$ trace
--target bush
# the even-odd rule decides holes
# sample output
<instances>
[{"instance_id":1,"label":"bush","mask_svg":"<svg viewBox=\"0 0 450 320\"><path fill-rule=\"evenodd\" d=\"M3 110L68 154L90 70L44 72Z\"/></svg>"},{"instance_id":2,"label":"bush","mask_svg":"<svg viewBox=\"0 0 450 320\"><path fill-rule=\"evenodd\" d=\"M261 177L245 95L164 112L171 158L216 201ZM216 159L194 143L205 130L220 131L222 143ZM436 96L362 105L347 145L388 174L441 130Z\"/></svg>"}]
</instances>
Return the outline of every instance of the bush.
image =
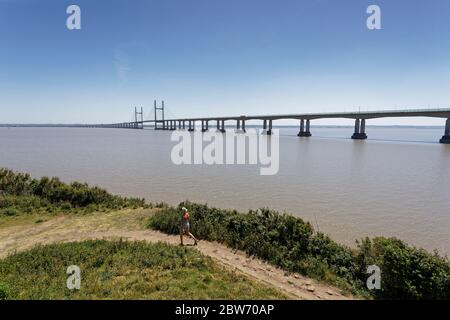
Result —
<instances>
[{"instance_id":1,"label":"bush","mask_svg":"<svg viewBox=\"0 0 450 320\"><path fill-rule=\"evenodd\" d=\"M15 216L19 213L17 209L13 207L8 207L10 208L6 208L0 209L0 215L9 216Z\"/></svg>"},{"instance_id":2,"label":"bush","mask_svg":"<svg viewBox=\"0 0 450 320\"><path fill-rule=\"evenodd\" d=\"M34 211L38 212L45 211L49 212L58 211L70 212L74 209L85 208L85 211L89 212L97 210L120 209L128 207L134 208L147 206L144 199L122 197L110 194L105 190L98 187L91 187L85 183L73 182L69 184L63 183L57 178L42 177L41 179L32 179L29 174L17 173L7 169L0 168L0 210L3 208L16 208L18 212L30 213ZM2 214L9 214L13 211L8 211Z\"/></svg>"},{"instance_id":3,"label":"bush","mask_svg":"<svg viewBox=\"0 0 450 320\"><path fill-rule=\"evenodd\" d=\"M359 244L360 249L357 259L365 265L375 264L380 267L382 276L381 290L375 293L377 298L393 299L397 298L408 299L450 299L450 265L447 259L440 257L437 253L431 254L424 250L408 246L400 240L395 238L383 238L379 237L372 240L366 239Z\"/></svg>"},{"instance_id":4,"label":"bush","mask_svg":"<svg viewBox=\"0 0 450 320\"><path fill-rule=\"evenodd\" d=\"M9 288L6 284L0 283L0 300L4 300L8 299L9 295Z\"/></svg>"},{"instance_id":5,"label":"bush","mask_svg":"<svg viewBox=\"0 0 450 320\"><path fill-rule=\"evenodd\" d=\"M192 228L196 236L200 238L223 243L233 248L242 250L249 254L263 259L290 272L298 272L304 275L329 282L351 292L380 299L450 299L450 264L447 259L440 257L437 253L431 254L423 250L408 246L398 239L386 238L365 239L359 243L355 250L337 243L324 234L313 230L311 224L291 215L283 214L267 209L262 209L244 214L235 211L210 208L206 205L185 202L179 204L178 208L165 208L148 219L147 226L171 234L177 234L183 206L189 208ZM368 275L366 271L368 266L375 264L381 268L381 290L369 291L366 286Z\"/></svg>"}]
</instances>

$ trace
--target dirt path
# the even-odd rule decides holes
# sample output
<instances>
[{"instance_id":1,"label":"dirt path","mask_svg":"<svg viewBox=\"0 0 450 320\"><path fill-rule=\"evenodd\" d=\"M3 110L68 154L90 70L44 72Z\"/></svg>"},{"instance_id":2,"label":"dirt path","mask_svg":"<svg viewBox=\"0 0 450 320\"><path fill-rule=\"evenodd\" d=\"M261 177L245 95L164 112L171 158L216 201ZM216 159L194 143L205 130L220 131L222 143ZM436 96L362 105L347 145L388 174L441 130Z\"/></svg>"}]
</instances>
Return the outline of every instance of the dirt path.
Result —
<instances>
[{"instance_id":1,"label":"dirt path","mask_svg":"<svg viewBox=\"0 0 450 320\"><path fill-rule=\"evenodd\" d=\"M173 244L179 244L179 236L166 235L160 232L142 228L142 221L153 213L148 210L128 210L119 212L95 214L83 216L67 216L51 218L41 223L35 223L35 220L24 222L17 224L0 225L0 259L10 253L27 249L37 244L47 244L57 242L64 242L79 241L89 239L104 239L121 238L132 240L155 242L161 241ZM274 267L258 259L250 258L243 252L233 250L218 243L202 241L194 248L228 268L239 272L275 287L294 299L350 299L342 294L340 290L296 274L287 275L280 269ZM187 239L184 243L191 243Z\"/></svg>"}]
</instances>

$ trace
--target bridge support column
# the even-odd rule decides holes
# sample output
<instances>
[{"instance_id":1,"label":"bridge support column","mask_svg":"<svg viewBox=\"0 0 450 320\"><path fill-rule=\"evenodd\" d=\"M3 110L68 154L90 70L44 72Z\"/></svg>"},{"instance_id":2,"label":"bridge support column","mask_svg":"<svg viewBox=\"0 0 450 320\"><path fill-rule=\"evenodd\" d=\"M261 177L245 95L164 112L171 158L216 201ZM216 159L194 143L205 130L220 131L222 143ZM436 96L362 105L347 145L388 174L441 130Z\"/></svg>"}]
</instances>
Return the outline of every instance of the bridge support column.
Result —
<instances>
[{"instance_id":1,"label":"bridge support column","mask_svg":"<svg viewBox=\"0 0 450 320\"><path fill-rule=\"evenodd\" d=\"M242 130L245 134L246 131L245 120L242 120Z\"/></svg>"},{"instance_id":2,"label":"bridge support column","mask_svg":"<svg viewBox=\"0 0 450 320\"><path fill-rule=\"evenodd\" d=\"M311 136L310 127L310 119L307 119L306 122L305 135L306 137L310 137Z\"/></svg>"},{"instance_id":3,"label":"bridge support column","mask_svg":"<svg viewBox=\"0 0 450 320\"><path fill-rule=\"evenodd\" d=\"M310 137L311 135L310 131L309 130L310 122L309 118L308 120L306 120L306 131L305 128L305 120L303 119L301 119L300 122L300 130L297 136L302 137Z\"/></svg>"},{"instance_id":4,"label":"bridge support column","mask_svg":"<svg viewBox=\"0 0 450 320\"><path fill-rule=\"evenodd\" d=\"M204 131L208 131L209 129L209 122L207 119L205 122L205 128L206 130Z\"/></svg>"},{"instance_id":5,"label":"bridge support column","mask_svg":"<svg viewBox=\"0 0 450 320\"><path fill-rule=\"evenodd\" d=\"M439 142L445 144L450 144L450 119L449 117L446 121L446 123L444 135L440 140Z\"/></svg>"},{"instance_id":6,"label":"bridge support column","mask_svg":"<svg viewBox=\"0 0 450 320\"><path fill-rule=\"evenodd\" d=\"M271 135L272 133L272 120L269 120L269 124L267 132L267 135Z\"/></svg>"},{"instance_id":7,"label":"bridge support column","mask_svg":"<svg viewBox=\"0 0 450 320\"><path fill-rule=\"evenodd\" d=\"M267 120L263 120L263 131L266 131L267 127Z\"/></svg>"},{"instance_id":8,"label":"bridge support column","mask_svg":"<svg viewBox=\"0 0 450 320\"><path fill-rule=\"evenodd\" d=\"M223 120L221 120L221 125L220 132L225 133L225 121Z\"/></svg>"},{"instance_id":9,"label":"bridge support column","mask_svg":"<svg viewBox=\"0 0 450 320\"><path fill-rule=\"evenodd\" d=\"M240 121L238 118L236 125L236 129L239 130L240 130Z\"/></svg>"},{"instance_id":10,"label":"bridge support column","mask_svg":"<svg viewBox=\"0 0 450 320\"><path fill-rule=\"evenodd\" d=\"M351 138L353 139L362 140L367 139L367 136L365 132L365 119L356 119L355 122L355 128L354 133Z\"/></svg>"},{"instance_id":11,"label":"bridge support column","mask_svg":"<svg viewBox=\"0 0 450 320\"><path fill-rule=\"evenodd\" d=\"M202 122L202 132L206 132L208 130L207 127L207 120L205 125L205 121L204 120L200 121Z\"/></svg>"},{"instance_id":12,"label":"bridge support column","mask_svg":"<svg viewBox=\"0 0 450 320\"><path fill-rule=\"evenodd\" d=\"M189 120L189 127L188 131L194 131L195 123L195 121L193 121Z\"/></svg>"}]
</instances>

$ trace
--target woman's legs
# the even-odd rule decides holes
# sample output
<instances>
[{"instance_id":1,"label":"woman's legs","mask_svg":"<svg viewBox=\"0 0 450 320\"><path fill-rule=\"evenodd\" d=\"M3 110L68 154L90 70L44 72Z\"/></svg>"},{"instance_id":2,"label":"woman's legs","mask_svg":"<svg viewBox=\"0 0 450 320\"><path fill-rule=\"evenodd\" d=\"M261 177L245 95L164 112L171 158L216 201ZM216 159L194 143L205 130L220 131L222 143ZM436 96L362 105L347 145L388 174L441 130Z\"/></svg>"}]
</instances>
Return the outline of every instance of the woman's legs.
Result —
<instances>
[{"instance_id":1,"label":"woman's legs","mask_svg":"<svg viewBox=\"0 0 450 320\"><path fill-rule=\"evenodd\" d=\"M188 231L187 234L189 236L195 241L195 244L197 244L198 240L195 238L193 234Z\"/></svg>"},{"instance_id":2,"label":"woman's legs","mask_svg":"<svg viewBox=\"0 0 450 320\"><path fill-rule=\"evenodd\" d=\"M183 225L180 229L180 245L183 245L183 236L186 235L193 239L196 245L198 241L192 233L190 232L189 227L190 226L184 227Z\"/></svg>"}]
</instances>

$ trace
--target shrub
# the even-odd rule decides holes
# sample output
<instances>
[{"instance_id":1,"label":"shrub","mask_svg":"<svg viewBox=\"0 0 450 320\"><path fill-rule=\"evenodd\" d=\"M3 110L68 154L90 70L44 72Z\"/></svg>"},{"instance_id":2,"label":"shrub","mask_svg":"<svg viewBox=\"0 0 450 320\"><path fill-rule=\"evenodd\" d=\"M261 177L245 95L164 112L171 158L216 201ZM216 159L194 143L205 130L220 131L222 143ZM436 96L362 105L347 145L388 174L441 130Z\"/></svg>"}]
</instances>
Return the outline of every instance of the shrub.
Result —
<instances>
[{"instance_id":1,"label":"shrub","mask_svg":"<svg viewBox=\"0 0 450 320\"><path fill-rule=\"evenodd\" d=\"M9 295L9 288L6 284L0 283L0 300L4 300L8 299Z\"/></svg>"},{"instance_id":2,"label":"shrub","mask_svg":"<svg viewBox=\"0 0 450 320\"><path fill-rule=\"evenodd\" d=\"M0 209L0 215L9 216L15 216L19 213L17 209L13 207L10 207L6 208Z\"/></svg>"},{"instance_id":3,"label":"shrub","mask_svg":"<svg viewBox=\"0 0 450 320\"><path fill-rule=\"evenodd\" d=\"M450 265L447 259L440 257L437 253L431 254L424 250L409 246L400 240L395 238L384 238L380 237L372 240L366 238L359 246L360 248L357 259L362 263L367 265L374 264L380 267L381 271L381 290L374 293L379 298L392 299L396 298L409 299L450 299Z\"/></svg>"},{"instance_id":4,"label":"shrub","mask_svg":"<svg viewBox=\"0 0 450 320\"><path fill-rule=\"evenodd\" d=\"M354 250L337 243L324 234L313 230L311 224L291 215L281 214L269 209L251 210L246 215L235 211L210 208L206 205L184 202L176 208L170 207L159 211L148 220L146 226L172 234L177 234L181 215L181 206L189 208L192 228L195 234L201 239L217 241L263 259L290 272L298 272L304 275L329 282L351 292L380 299L450 299L450 264L447 259L410 246L395 238L387 238L363 239ZM366 272L368 266L375 264L381 268L381 290L370 291L365 287L368 276Z\"/></svg>"},{"instance_id":5,"label":"shrub","mask_svg":"<svg viewBox=\"0 0 450 320\"><path fill-rule=\"evenodd\" d=\"M96 210L119 209L130 207L134 208L147 206L144 199L122 197L110 194L105 190L98 187L91 187L85 183L73 182L69 184L63 183L57 178L42 177L41 179L32 179L29 174L17 173L7 169L0 168L0 209L14 207L20 212L30 213L34 211L38 212L43 211L51 212L56 211L72 211L72 209L85 208L87 212Z\"/></svg>"}]
</instances>

